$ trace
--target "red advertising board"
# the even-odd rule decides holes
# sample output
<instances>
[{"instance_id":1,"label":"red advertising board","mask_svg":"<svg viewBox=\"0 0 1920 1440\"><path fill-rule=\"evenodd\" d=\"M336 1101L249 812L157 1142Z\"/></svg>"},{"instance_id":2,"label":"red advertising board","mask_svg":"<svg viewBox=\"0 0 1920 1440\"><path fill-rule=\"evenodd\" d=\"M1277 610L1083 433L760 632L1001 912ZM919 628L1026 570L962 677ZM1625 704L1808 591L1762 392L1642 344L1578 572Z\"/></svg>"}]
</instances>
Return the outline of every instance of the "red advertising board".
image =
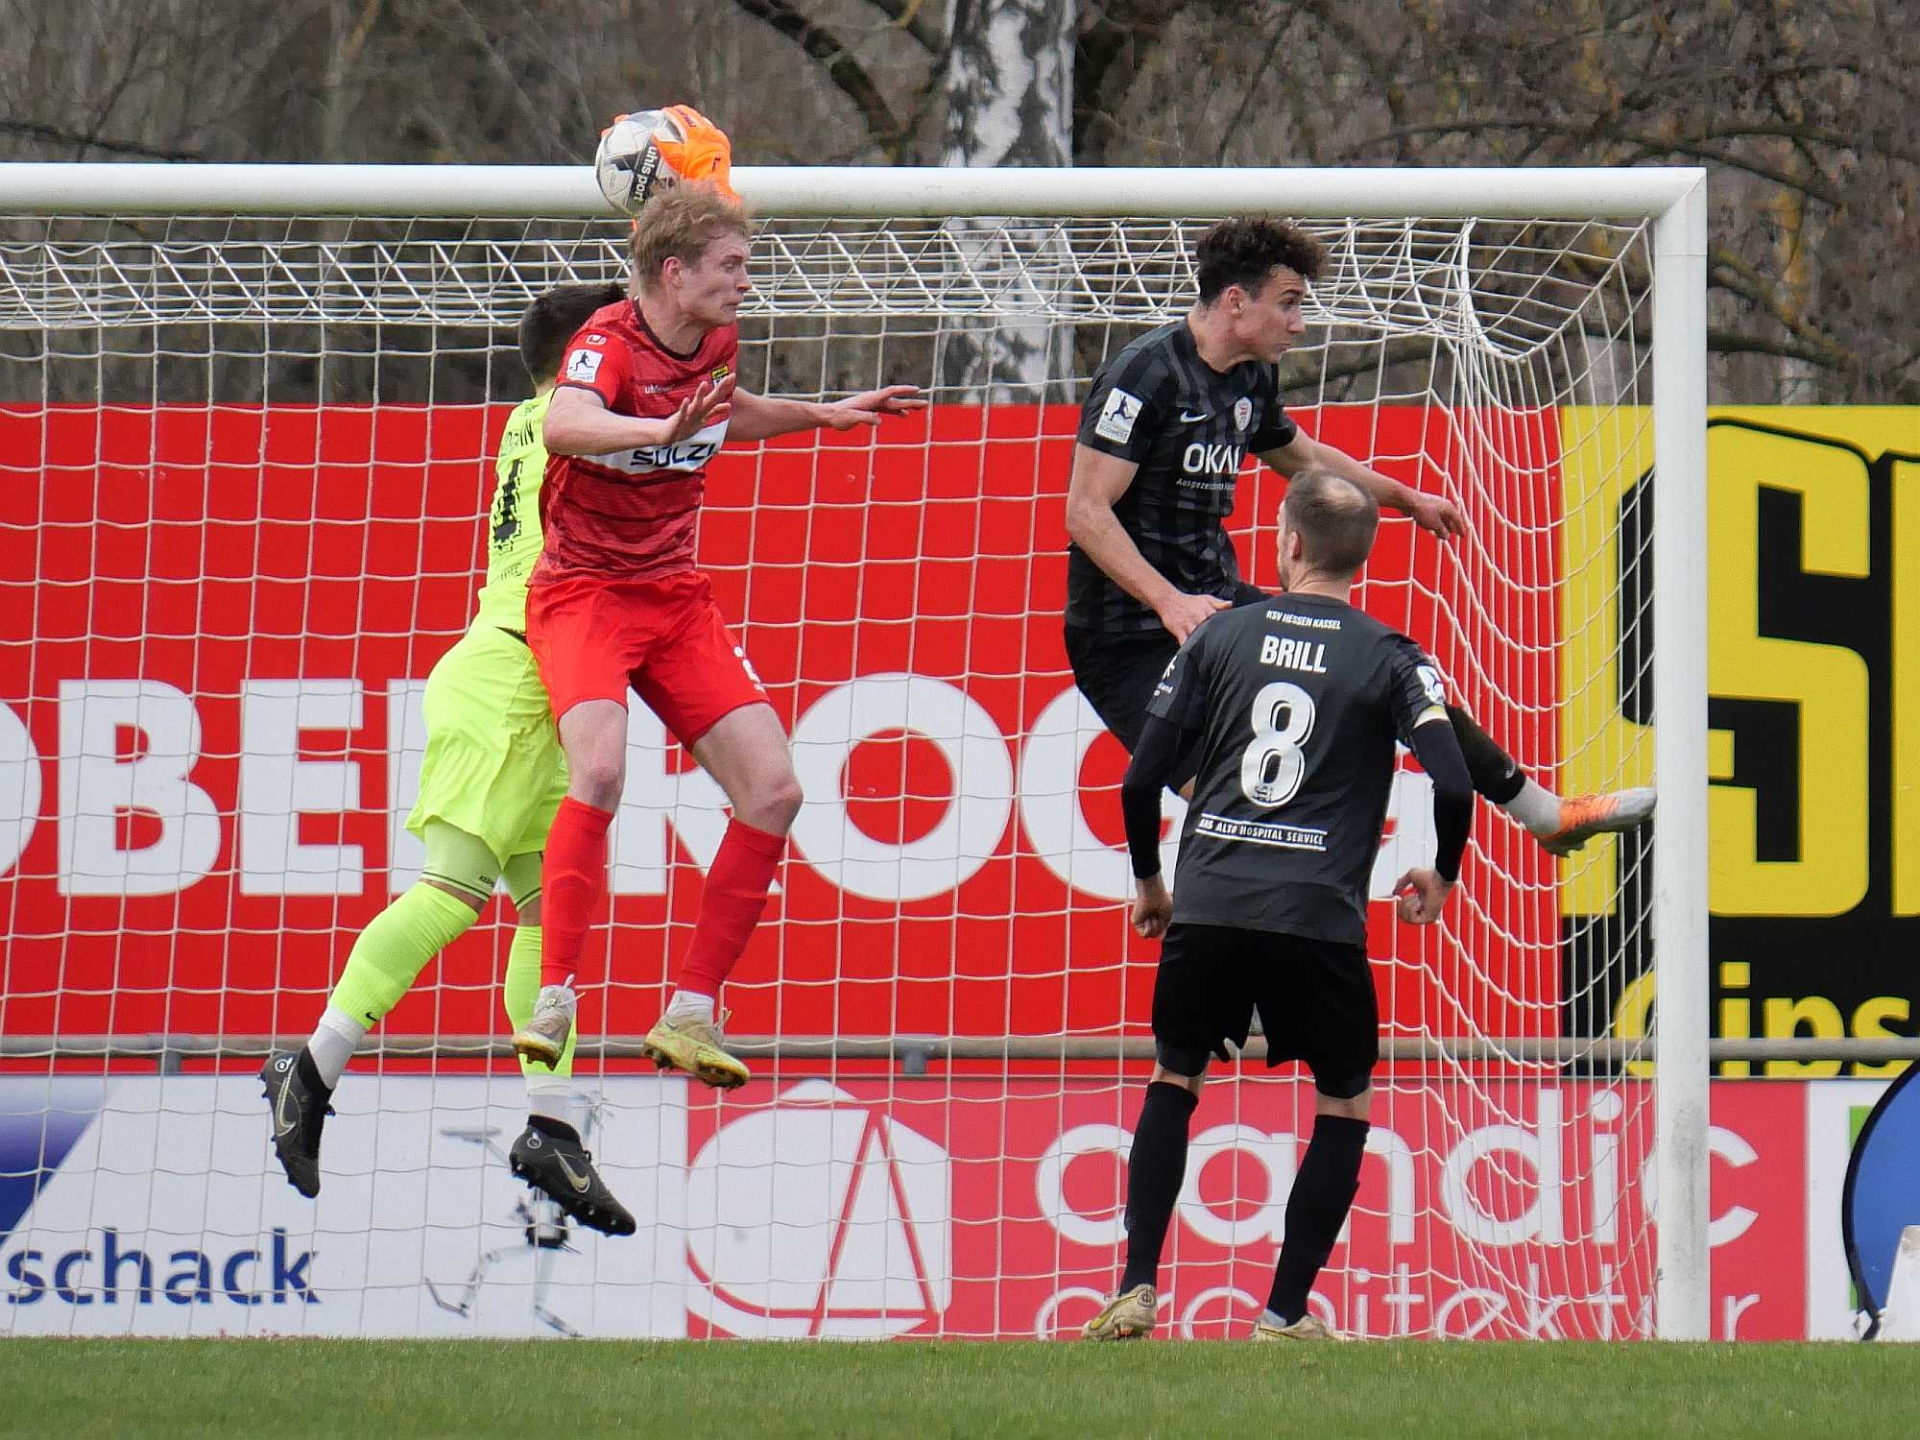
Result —
<instances>
[{"instance_id":1,"label":"red advertising board","mask_svg":"<svg viewBox=\"0 0 1920 1440\"><path fill-rule=\"evenodd\" d=\"M1120 1198L1143 1087L1076 1077L764 1079L723 1097L683 1080L629 1074L600 1079L589 1134L604 1175L637 1214L638 1234L612 1238L536 1220L504 1153L524 1100L517 1077L441 1074L349 1078L326 1136L326 1182L316 1202L282 1184L253 1076L68 1075L0 1075L0 1335L654 1336L1015 1338L1072 1334L1115 1283L1122 1260ZM1379 1090L1356 1209L1316 1289L1316 1308L1350 1334L1621 1337L1647 1334L1656 1180L1646 1163L1651 1091L1641 1082L1496 1082L1456 1086L1399 1082ZM1711 1089L1711 1336L1716 1339L1842 1338L1854 1332L1839 1222L1849 1117L1872 1105L1882 1082L1718 1081ZM1192 1124L1188 1163L1159 1278L1164 1337L1244 1336L1268 1292L1289 1193L1310 1136L1312 1096L1305 1080L1220 1073L1208 1086ZM194 1155L195 1165L130 1175L154 1155Z\"/></svg>"},{"instance_id":2,"label":"red advertising board","mask_svg":"<svg viewBox=\"0 0 1920 1440\"><path fill-rule=\"evenodd\" d=\"M0 1021L8 1033L251 1032L304 1028L357 931L383 906L404 866L393 813L406 810L401 711L470 615L502 407L98 406L0 409L0 772L20 789L23 820L0 831L0 902L7 966ZM1139 1032L1146 1019L1152 948L1130 938L1117 905L1120 748L1078 725L1058 622L1064 596L1064 503L1075 408L945 406L879 432L727 451L712 471L700 556L804 758L809 799L781 888L731 990L735 1030L798 1034ZM1308 429L1427 489L1458 474L1474 534L1447 553L1403 521L1386 527L1363 594L1369 609L1427 642L1491 731L1538 771L1554 766L1557 416L1329 406L1300 416ZM1375 907L1384 1010L1396 1025L1435 1032L1554 1033L1560 979L1552 867L1535 848L1496 834L1466 877L1477 902L1443 938L1402 933ZM617 839L613 927L590 962L587 1030L643 1031L688 940L716 801L676 749L641 755ZM399 1032L491 1031L505 931L489 923L458 943L386 1023ZM1249 467L1232 527L1250 578L1274 583L1270 538L1282 482Z\"/></svg>"},{"instance_id":3,"label":"red advertising board","mask_svg":"<svg viewBox=\"0 0 1920 1440\"><path fill-rule=\"evenodd\" d=\"M1055 1336L1083 1325L1116 1283L1122 1251L1125 1160L1140 1107L1140 1086L1055 1079L1003 1082L806 1081L779 1089L763 1084L723 1099L694 1096L689 1113L688 1259L694 1332L761 1337L827 1335ZM1650 1091L1642 1085L1494 1083L1468 1087L1404 1086L1380 1093L1353 1217L1314 1299L1325 1319L1356 1336L1615 1339L1650 1333L1654 1254ZM1176 1338L1243 1335L1265 1302L1284 1229L1284 1204L1313 1125L1310 1084L1284 1080L1209 1085L1193 1118L1186 1178L1161 1273L1162 1320ZM1805 1088L1795 1083L1717 1083L1712 1093L1713 1338L1802 1338L1807 1326Z\"/></svg>"}]
</instances>

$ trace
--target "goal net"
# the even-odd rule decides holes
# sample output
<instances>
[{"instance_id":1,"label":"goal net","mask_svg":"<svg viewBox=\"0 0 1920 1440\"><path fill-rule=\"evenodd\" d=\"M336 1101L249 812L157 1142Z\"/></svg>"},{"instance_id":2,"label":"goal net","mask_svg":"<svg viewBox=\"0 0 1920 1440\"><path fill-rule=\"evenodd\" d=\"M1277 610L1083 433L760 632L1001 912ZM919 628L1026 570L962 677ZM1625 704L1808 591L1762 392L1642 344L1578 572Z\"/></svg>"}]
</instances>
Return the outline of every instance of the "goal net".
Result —
<instances>
[{"instance_id":1,"label":"goal net","mask_svg":"<svg viewBox=\"0 0 1920 1440\"><path fill-rule=\"evenodd\" d=\"M764 204L741 352L742 384L771 394L840 395L891 382L928 386L933 409L865 432L730 446L710 470L699 558L789 731L806 799L768 916L727 990L754 1084L726 1097L657 1076L637 1056L680 960L726 817L719 792L636 700L609 910L585 957L579 1076L590 1146L642 1231L620 1240L568 1228L511 1179L503 1158L524 1111L498 996L513 917L505 899L435 964L361 1051L336 1096L317 1203L295 1197L272 1162L256 1070L267 1047L306 1036L357 932L417 876L421 850L402 825L419 780L424 677L471 619L502 424L527 389L511 330L527 301L559 281L624 278L624 228L581 199L532 218L413 216L389 202L277 217L284 205L16 207L0 235L0 1283L8 1332L1047 1337L1072 1333L1118 1278L1125 1159L1146 1076L1155 946L1132 937L1117 787L1126 759L1074 688L1063 651L1064 501L1079 403L1102 360L1193 301L1192 246L1207 222L1142 189L1126 218L1051 212L1043 185L1008 219L863 214L857 172L832 172L812 203ZM1427 645L1481 724L1545 784L1570 794L1653 780L1654 215L1434 217L1275 198L1262 208L1304 215L1333 257L1280 379L1305 431L1462 508L1470 532L1447 546L1388 516L1357 603ZM1369 939L1387 1039L1359 1200L1313 1303L1342 1330L1370 1335L1630 1337L1655 1333L1656 1206L1699 1184L1705 1151L1658 1146L1653 1009L1655 852L1645 837L1598 841L1562 863L1484 803L1449 920L1417 931L1374 905ZM1314 1103L1309 1079L1261 1065L1259 1041L1204 1092L1163 1276L1163 1320L1177 1336L1241 1334L1263 1305ZM1372 894L1433 853L1428 783L1403 756ZM1247 577L1272 589L1280 478L1247 460L1231 528Z\"/></svg>"}]
</instances>

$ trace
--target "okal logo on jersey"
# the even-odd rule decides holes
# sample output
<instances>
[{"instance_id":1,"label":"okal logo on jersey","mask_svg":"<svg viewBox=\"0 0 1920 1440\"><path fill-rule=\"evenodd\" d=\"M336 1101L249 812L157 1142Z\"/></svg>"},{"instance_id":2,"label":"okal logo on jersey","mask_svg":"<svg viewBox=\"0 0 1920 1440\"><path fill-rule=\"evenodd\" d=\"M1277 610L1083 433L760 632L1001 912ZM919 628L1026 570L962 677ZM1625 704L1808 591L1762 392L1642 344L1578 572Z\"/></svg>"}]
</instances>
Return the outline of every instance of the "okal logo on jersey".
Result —
<instances>
[{"instance_id":1,"label":"okal logo on jersey","mask_svg":"<svg viewBox=\"0 0 1920 1440\"><path fill-rule=\"evenodd\" d=\"M904 1334L936 1322L951 1300L950 1157L940 1145L825 1080L795 1084L772 1103L726 1118L690 1163L686 1207L689 1267L697 1283L687 1302L693 1314L728 1333L745 1338L817 1337L876 1338Z\"/></svg>"},{"instance_id":2,"label":"okal logo on jersey","mask_svg":"<svg viewBox=\"0 0 1920 1440\"><path fill-rule=\"evenodd\" d=\"M1182 467L1185 474L1217 476L1231 478L1237 476L1245 453L1241 446L1220 443L1206 444L1195 442L1185 448L1182 459Z\"/></svg>"}]
</instances>

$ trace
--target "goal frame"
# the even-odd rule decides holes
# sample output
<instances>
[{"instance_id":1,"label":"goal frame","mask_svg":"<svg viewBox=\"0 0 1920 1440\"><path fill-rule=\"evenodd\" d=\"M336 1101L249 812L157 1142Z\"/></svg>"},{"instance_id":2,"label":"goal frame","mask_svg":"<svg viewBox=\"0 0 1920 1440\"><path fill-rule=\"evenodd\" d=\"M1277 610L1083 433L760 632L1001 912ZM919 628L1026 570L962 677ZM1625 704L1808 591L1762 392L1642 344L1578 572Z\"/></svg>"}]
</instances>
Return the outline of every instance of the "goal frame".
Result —
<instances>
[{"instance_id":1,"label":"goal frame","mask_svg":"<svg viewBox=\"0 0 1920 1440\"><path fill-rule=\"evenodd\" d=\"M1653 1035L1657 1192L1656 1333L1662 1339L1703 1340L1709 1336L1707 707L1706 458L1706 172L1699 168L1497 168L1001 169L742 166L732 171L735 187L762 214L780 217L1128 216L1145 218L1278 212L1301 218L1392 217L1641 220L1653 225L1652 343L1655 488L1653 718L1662 843L1653 847L1650 921L1659 1012ZM105 163L0 165L0 212L12 214L368 215L605 218L613 215L586 166L469 166Z\"/></svg>"}]
</instances>

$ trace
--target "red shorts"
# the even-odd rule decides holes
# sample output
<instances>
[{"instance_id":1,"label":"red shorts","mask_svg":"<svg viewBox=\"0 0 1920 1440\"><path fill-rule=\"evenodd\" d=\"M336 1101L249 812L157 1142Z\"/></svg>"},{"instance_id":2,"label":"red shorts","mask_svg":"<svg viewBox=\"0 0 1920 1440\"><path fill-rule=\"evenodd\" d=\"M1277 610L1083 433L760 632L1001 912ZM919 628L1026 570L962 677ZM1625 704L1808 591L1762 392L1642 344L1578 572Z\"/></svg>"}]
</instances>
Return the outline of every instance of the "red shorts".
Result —
<instances>
[{"instance_id":1,"label":"red shorts","mask_svg":"<svg viewBox=\"0 0 1920 1440\"><path fill-rule=\"evenodd\" d=\"M728 712L769 699L712 600L710 581L697 571L682 571L663 576L632 580L565 579L534 586L529 593L526 633L557 719L583 700L607 699L625 705L629 686L684 745L689 748Z\"/></svg>"}]
</instances>

